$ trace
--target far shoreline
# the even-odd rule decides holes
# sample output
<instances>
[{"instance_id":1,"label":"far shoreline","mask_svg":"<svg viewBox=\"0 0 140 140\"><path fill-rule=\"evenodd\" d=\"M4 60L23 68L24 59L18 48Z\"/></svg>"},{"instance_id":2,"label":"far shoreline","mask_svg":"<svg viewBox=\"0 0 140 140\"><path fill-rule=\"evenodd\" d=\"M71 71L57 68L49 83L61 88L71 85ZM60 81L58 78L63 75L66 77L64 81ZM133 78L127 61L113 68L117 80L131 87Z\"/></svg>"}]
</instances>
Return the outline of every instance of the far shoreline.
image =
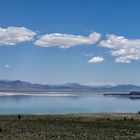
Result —
<instances>
[{"instance_id":1,"label":"far shoreline","mask_svg":"<svg viewBox=\"0 0 140 140\"><path fill-rule=\"evenodd\" d=\"M86 117L86 116L89 117L96 117L103 116L101 117L110 116L110 117L113 116L117 117L121 116L119 117L128 116L139 116L140 118L140 113L139 111L137 112L93 112L89 113L91 112L87 113L86 112L84 113L77 112L75 113L71 112L71 113L64 112L60 113L56 112L57 113L52 112L54 113L0 113L0 116L15 116L21 114L19 115L28 116L79 116L83 117L81 116Z\"/></svg>"},{"instance_id":2,"label":"far shoreline","mask_svg":"<svg viewBox=\"0 0 140 140\"><path fill-rule=\"evenodd\" d=\"M43 96L58 97L66 97L73 96L71 97L76 96L83 96L85 95L79 93L75 93L67 92L69 93L64 92L66 93L58 92L0 92L0 97L3 96Z\"/></svg>"}]
</instances>

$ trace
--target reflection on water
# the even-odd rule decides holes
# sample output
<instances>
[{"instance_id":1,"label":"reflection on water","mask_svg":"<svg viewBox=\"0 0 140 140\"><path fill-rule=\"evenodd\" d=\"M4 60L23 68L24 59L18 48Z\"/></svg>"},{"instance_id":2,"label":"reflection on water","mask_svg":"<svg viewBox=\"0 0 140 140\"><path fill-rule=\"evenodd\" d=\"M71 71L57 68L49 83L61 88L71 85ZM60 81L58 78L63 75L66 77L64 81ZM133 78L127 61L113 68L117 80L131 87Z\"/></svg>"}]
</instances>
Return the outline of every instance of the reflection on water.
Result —
<instances>
[{"instance_id":1,"label":"reflection on water","mask_svg":"<svg viewBox=\"0 0 140 140\"><path fill-rule=\"evenodd\" d=\"M83 113L102 112L138 112L140 109L140 100L136 100L131 98L122 98L108 97L96 95L92 95L94 96L71 96L59 97L39 96L0 96L0 113L2 114L7 113L5 114L18 113L44 113Z\"/></svg>"},{"instance_id":2,"label":"reflection on water","mask_svg":"<svg viewBox=\"0 0 140 140\"><path fill-rule=\"evenodd\" d=\"M129 99L134 100L140 100L140 97L129 97Z\"/></svg>"}]
</instances>

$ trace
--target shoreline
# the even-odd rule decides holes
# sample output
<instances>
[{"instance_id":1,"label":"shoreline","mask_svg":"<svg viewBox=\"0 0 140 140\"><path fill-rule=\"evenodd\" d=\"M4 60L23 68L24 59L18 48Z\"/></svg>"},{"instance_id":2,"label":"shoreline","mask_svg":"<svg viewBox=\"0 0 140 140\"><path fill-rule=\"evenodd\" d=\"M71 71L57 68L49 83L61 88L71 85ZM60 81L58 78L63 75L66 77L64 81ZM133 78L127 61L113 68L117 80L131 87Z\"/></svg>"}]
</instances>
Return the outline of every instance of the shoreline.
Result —
<instances>
[{"instance_id":1,"label":"shoreline","mask_svg":"<svg viewBox=\"0 0 140 140\"><path fill-rule=\"evenodd\" d=\"M0 96L48 96L52 97L50 96L55 97L61 97L65 96L63 97L72 96L84 96L80 94L65 93L57 93L51 92L53 93L49 92L51 93L43 93L45 94L41 93L37 94L39 93L24 93L20 92L22 93L7 92L6 93L4 92L0 92Z\"/></svg>"},{"instance_id":2,"label":"shoreline","mask_svg":"<svg viewBox=\"0 0 140 140\"><path fill-rule=\"evenodd\" d=\"M121 116L128 115L132 116L130 115L139 116L140 117L139 111L137 112L102 112L88 113L25 113L21 114L23 113L19 113L13 114L15 113L7 114L1 114L0 112L0 116L6 115L11 116L9 115L14 116L20 114L24 116L28 115L35 116L46 116L51 115L56 116L54 115L59 116L59 115L62 116L60 115L65 116L93 116L93 117L97 115L98 116L107 116L105 115L112 116Z\"/></svg>"}]
</instances>

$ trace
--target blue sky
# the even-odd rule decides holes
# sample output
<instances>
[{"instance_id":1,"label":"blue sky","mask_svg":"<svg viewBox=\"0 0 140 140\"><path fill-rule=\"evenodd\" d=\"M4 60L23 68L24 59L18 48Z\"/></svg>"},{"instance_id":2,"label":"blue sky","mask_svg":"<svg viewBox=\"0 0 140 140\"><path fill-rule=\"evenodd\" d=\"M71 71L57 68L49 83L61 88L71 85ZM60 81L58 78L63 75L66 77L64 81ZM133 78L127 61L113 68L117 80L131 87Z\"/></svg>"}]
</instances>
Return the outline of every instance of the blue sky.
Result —
<instances>
[{"instance_id":1,"label":"blue sky","mask_svg":"<svg viewBox=\"0 0 140 140\"><path fill-rule=\"evenodd\" d=\"M140 1L138 0L96 0L21 0L1 0L0 3L0 79L5 79L14 80L18 79L37 83L50 84L56 84L74 82L97 85L100 84L133 84L140 85L139 71L140 69L140 32L139 28L140 24Z\"/></svg>"}]
</instances>

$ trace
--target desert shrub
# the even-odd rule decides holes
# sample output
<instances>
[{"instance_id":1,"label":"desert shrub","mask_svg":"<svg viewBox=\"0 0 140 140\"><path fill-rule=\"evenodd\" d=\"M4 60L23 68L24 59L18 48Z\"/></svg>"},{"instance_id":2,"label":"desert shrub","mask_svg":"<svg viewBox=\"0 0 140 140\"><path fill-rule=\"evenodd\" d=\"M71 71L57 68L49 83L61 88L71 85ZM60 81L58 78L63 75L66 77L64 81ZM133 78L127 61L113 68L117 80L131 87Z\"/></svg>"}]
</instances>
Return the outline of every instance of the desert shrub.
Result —
<instances>
[{"instance_id":1,"label":"desert shrub","mask_svg":"<svg viewBox=\"0 0 140 140\"><path fill-rule=\"evenodd\" d=\"M21 119L21 115L19 113L18 117L19 121Z\"/></svg>"},{"instance_id":2,"label":"desert shrub","mask_svg":"<svg viewBox=\"0 0 140 140\"><path fill-rule=\"evenodd\" d=\"M0 132L2 132L2 128L0 126Z\"/></svg>"},{"instance_id":3,"label":"desert shrub","mask_svg":"<svg viewBox=\"0 0 140 140\"><path fill-rule=\"evenodd\" d=\"M129 120L133 121L135 119L132 118Z\"/></svg>"},{"instance_id":4,"label":"desert shrub","mask_svg":"<svg viewBox=\"0 0 140 140\"><path fill-rule=\"evenodd\" d=\"M124 121L126 121L126 117L124 117Z\"/></svg>"},{"instance_id":5,"label":"desert shrub","mask_svg":"<svg viewBox=\"0 0 140 140\"><path fill-rule=\"evenodd\" d=\"M107 118L107 121L111 120L109 119L111 118Z\"/></svg>"}]
</instances>

